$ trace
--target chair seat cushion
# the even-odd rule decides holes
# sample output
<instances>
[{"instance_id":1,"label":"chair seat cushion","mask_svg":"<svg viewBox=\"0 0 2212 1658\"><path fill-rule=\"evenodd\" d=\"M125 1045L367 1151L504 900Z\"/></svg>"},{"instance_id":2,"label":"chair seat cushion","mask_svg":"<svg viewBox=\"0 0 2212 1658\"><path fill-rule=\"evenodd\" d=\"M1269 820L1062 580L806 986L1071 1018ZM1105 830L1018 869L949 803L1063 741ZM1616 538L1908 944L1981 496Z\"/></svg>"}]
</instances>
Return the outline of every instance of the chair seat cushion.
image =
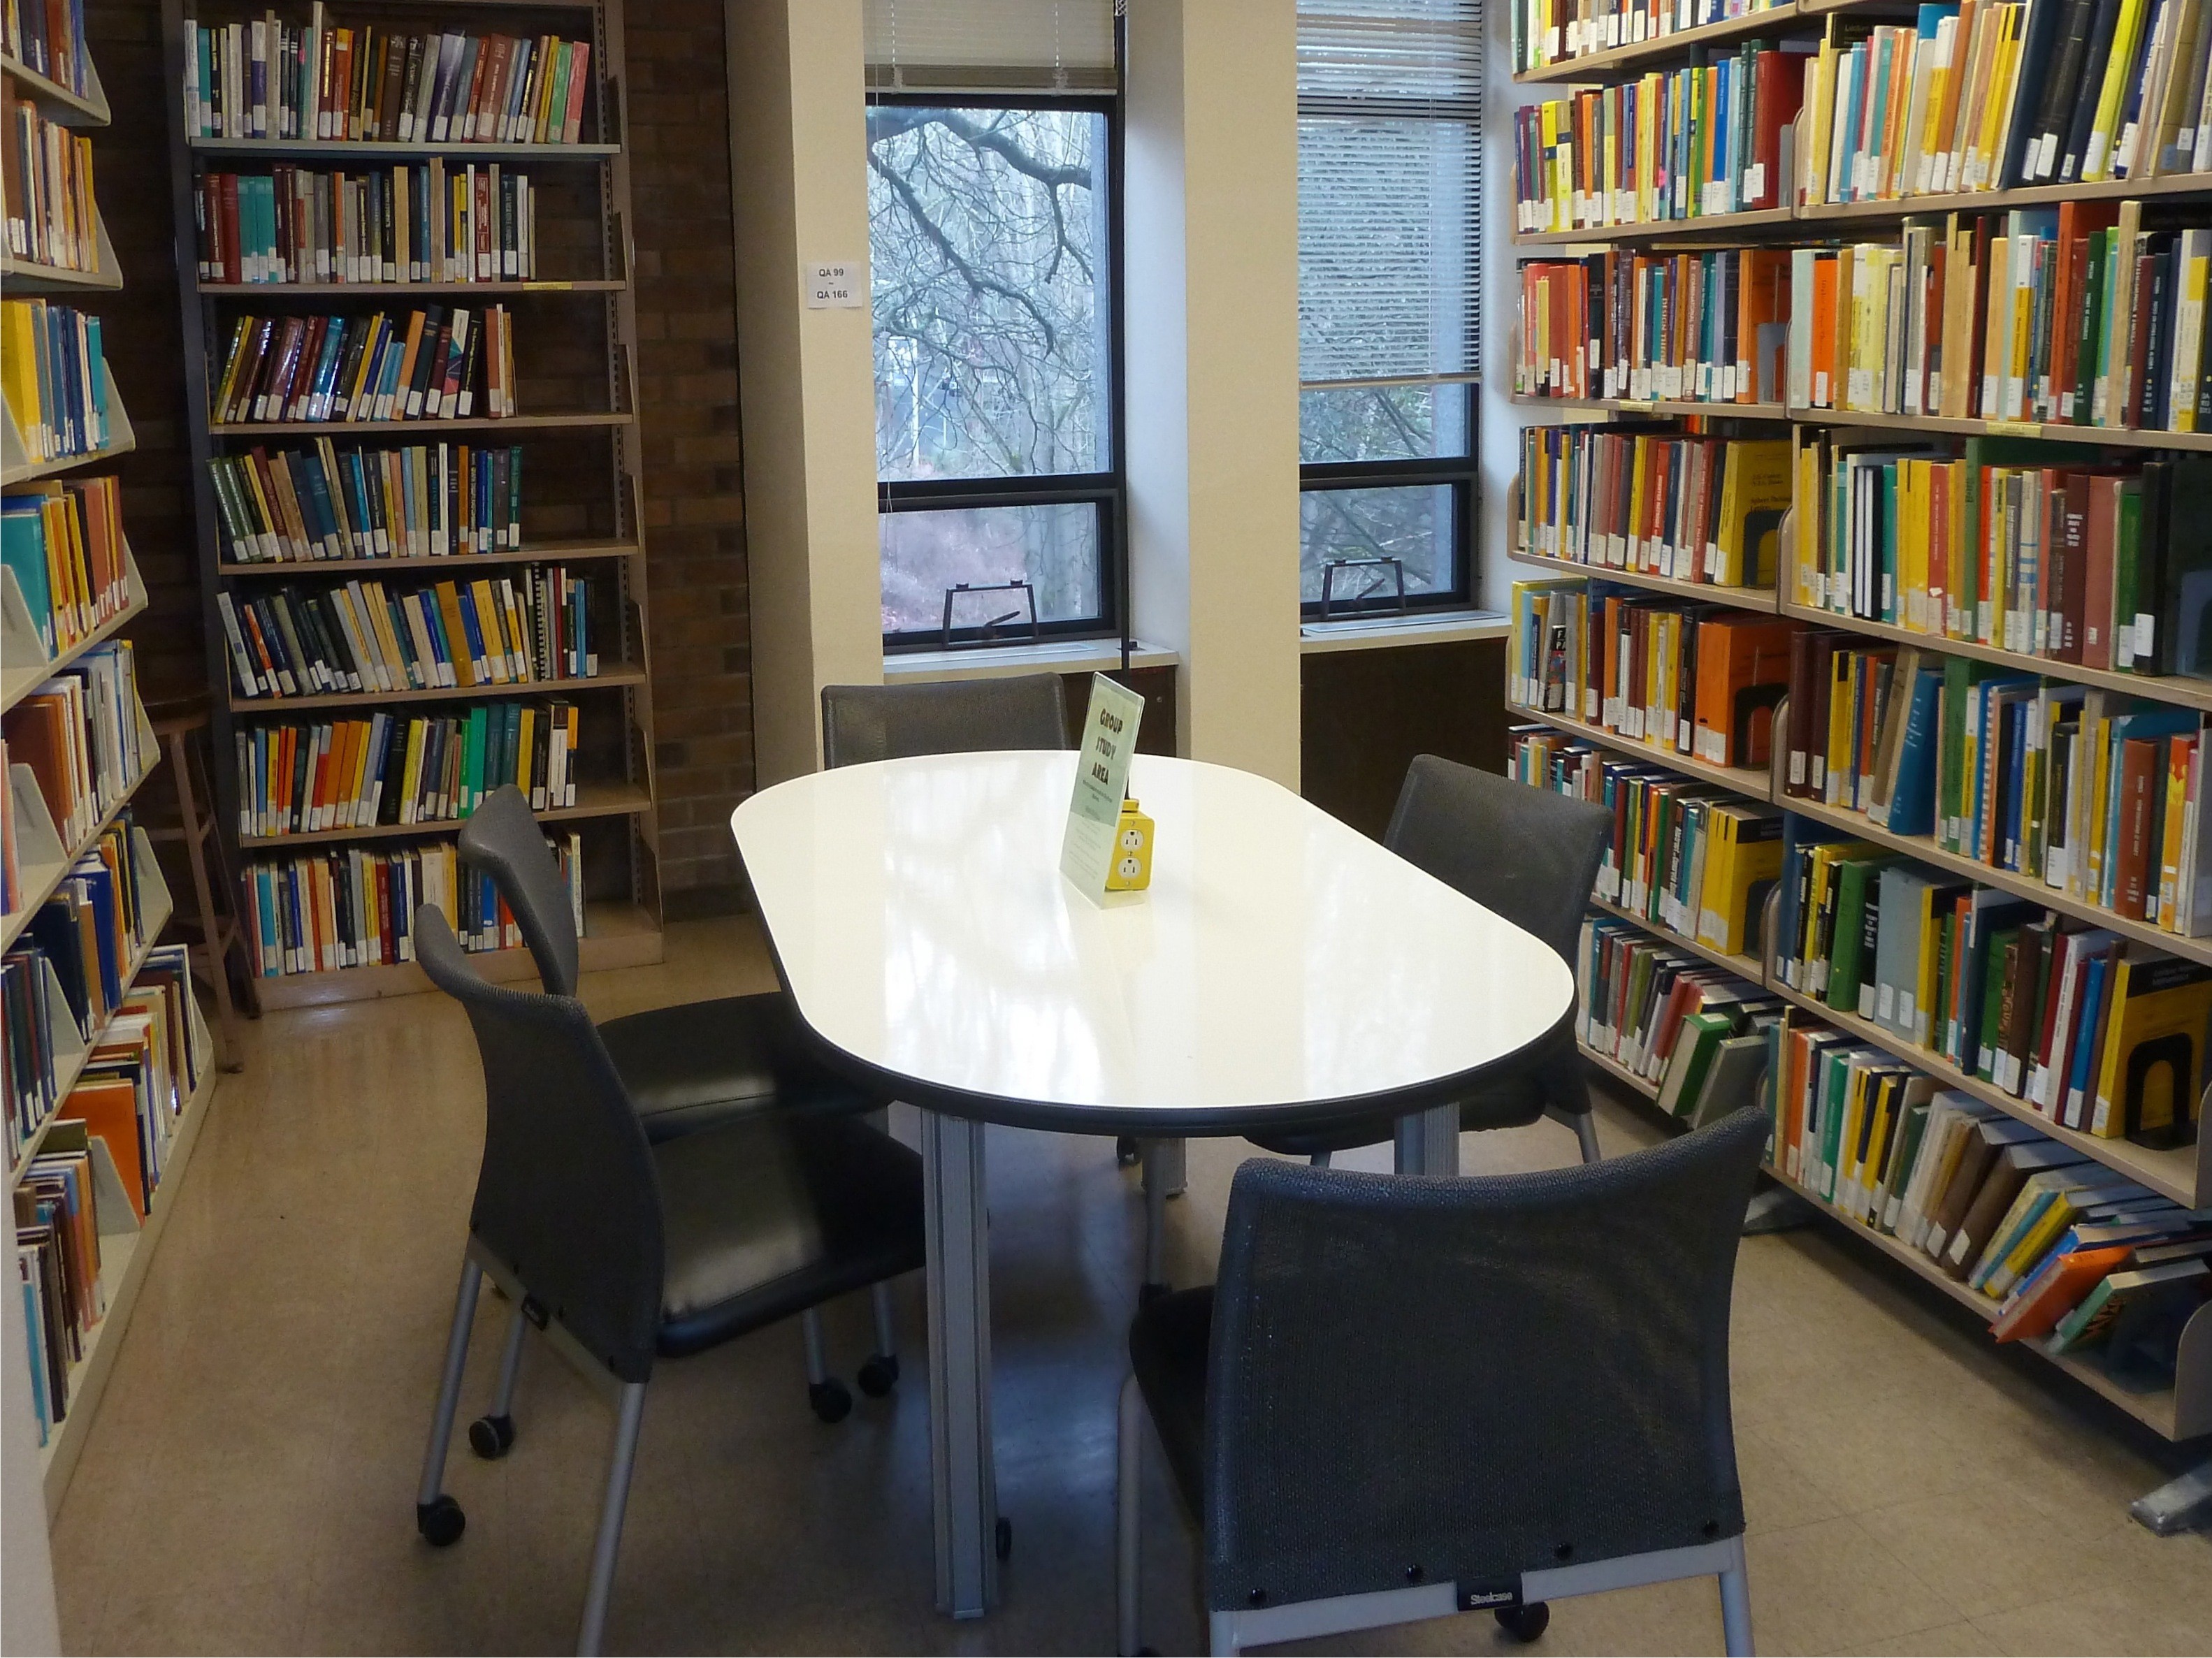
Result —
<instances>
[{"instance_id":1,"label":"chair seat cushion","mask_svg":"<svg viewBox=\"0 0 2212 1658\"><path fill-rule=\"evenodd\" d=\"M923 1266L923 1176L918 1155L854 1115L791 1117L778 1114L744 1117L658 1144L653 1148L661 1192L665 1242L662 1321L656 1347L664 1357L680 1357L718 1345L828 1299Z\"/></svg>"},{"instance_id":2,"label":"chair seat cushion","mask_svg":"<svg viewBox=\"0 0 2212 1658\"><path fill-rule=\"evenodd\" d=\"M817 1057L786 994L771 993L677 1005L609 1020L597 1028L652 1141L658 1142L773 1108L830 1113L871 1109L882 1104L838 1078Z\"/></svg>"},{"instance_id":3,"label":"chair seat cushion","mask_svg":"<svg viewBox=\"0 0 2212 1658\"><path fill-rule=\"evenodd\" d=\"M1129 1337L1131 1363L1179 1491L1190 1515L1202 1515L1205 1416L1214 1290L1211 1285L1161 1296L1143 1305L1132 1322Z\"/></svg>"}]
</instances>

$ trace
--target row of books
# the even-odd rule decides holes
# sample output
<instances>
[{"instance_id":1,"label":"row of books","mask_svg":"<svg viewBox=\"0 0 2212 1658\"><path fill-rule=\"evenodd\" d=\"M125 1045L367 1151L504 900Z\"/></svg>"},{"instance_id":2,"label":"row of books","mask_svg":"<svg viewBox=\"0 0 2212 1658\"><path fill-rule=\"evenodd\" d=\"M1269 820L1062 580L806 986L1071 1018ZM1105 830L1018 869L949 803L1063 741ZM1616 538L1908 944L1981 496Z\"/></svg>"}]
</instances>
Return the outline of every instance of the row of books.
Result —
<instances>
[{"instance_id":1,"label":"row of books","mask_svg":"<svg viewBox=\"0 0 2212 1658\"><path fill-rule=\"evenodd\" d=\"M2184 937L2212 936L2212 877L2203 870L2203 717L2193 710L2140 702L2110 691L2006 671L1980 662L1925 655L1916 648L1858 648L1856 635L1806 637L1791 667L1793 708L1808 708L1809 720L1791 719L1785 792L1856 811L1896 835L1927 835L1940 850L2029 878L2076 902Z\"/></svg>"},{"instance_id":2,"label":"row of books","mask_svg":"<svg viewBox=\"0 0 2212 1658\"><path fill-rule=\"evenodd\" d=\"M2204 637L2207 599L2212 599L2212 525L2201 508L2212 488L2212 460L2191 455L2133 465L2100 463L2093 452L1998 439L1894 449L1849 446L1824 438L1799 450L1802 557L1794 585L1798 603L1942 638L1957 638L2071 665L2152 675L2212 676L2212 641Z\"/></svg>"},{"instance_id":3,"label":"row of books","mask_svg":"<svg viewBox=\"0 0 2212 1658\"><path fill-rule=\"evenodd\" d=\"M205 172L194 199L200 280L230 284L465 282L534 279L538 274L537 196L527 176L495 164L455 164L435 158L426 163L351 173L276 165L267 175Z\"/></svg>"},{"instance_id":4,"label":"row of books","mask_svg":"<svg viewBox=\"0 0 2212 1658\"><path fill-rule=\"evenodd\" d=\"M1573 260L1524 263L1521 268L1520 331L1514 390L1524 397L1690 400L1723 404L1780 403L1791 295L1790 257L1787 250L1744 247L1657 256L1613 248Z\"/></svg>"},{"instance_id":5,"label":"row of books","mask_svg":"<svg viewBox=\"0 0 2212 1658\"><path fill-rule=\"evenodd\" d=\"M1818 58L1807 66L1799 201L1816 204L2170 175L2204 170L2212 109L2206 98L2206 68L2212 37L2202 29L2197 0L1963 0L1963 3L1922 3L1913 21L1889 27L1832 15Z\"/></svg>"},{"instance_id":6,"label":"row of books","mask_svg":"<svg viewBox=\"0 0 2212 1658\"><path fill-rule=\"evenodd\" d=\"M1778 8L1772 0L1515 0L1512 11L1515 70L1524 71L1739 17Z\"/></svg>"},{"instance_id":7,"label":"row of books","mask_svg":"<svg viewBox=\"0 0 2212 1658\"><path fill-rule=\"evenodd\" d=\"M100 319L94 315L35 298L0 300L0 392L29 459L43 462L99 452L111 443L112 433Z\"/></svg>"},{"instance_id":8,"label":"row of books","mask_svg":"<svg viewBox=\"0 0 2212 1658\"><path fill-rule=\"evenodd\" d=\"M1729 954L1759 957L1763 907L1781 869L1782 812L1662 769L1617 757L1541 726L1523 726L1510 730L1507 773L1522 782L1603 805L1613 813L1613 832L1595 884L1595 896L1654 926Z\"/></svg>"},{"instance_id":9,"label":"row of books","mask_svg":"<svg viewBox=\"0 0 2212 1658\"><path fill-rule=\"evenodd\" d=\"M319 437L313 447L270 453L261 447L210 459L210 480L231 560L241 563L453 556L514 550L521 545L520 506L524 450L520 446L482 446L442 441L395 448L338 447Z\"/></svg>"},{"instance_id":10,"label":"row of books","mask_svg":"<svg viewBox=\"0 0 2212 1658\"><path fill-rule=\"evenodd\" d=\"M417 908L435 904L466 949L476 951L520 947L521 933L488 875L461 866L454 842L432 841L383 852L346 847L319 853L248 860L246 872L246 936L257 976L271 977L359 966L392 965L414 960L413 929ZM573 832L549 839L559 861L578 935L585 934L580 835Z\"/></svg>"},{"instance_id":11,"label":"row of books","mask_svg":"<svg viewBox=\"0 0 2212 1658\"><path fill-rule=\"evenodd\" d=\"M0 566L21 598L48 658L73 647L129 607L129 568L120 517L119 482L113 476L21 485L0 495Z\"/></svg>"},{"instance_id":12,"label":"row of books","mask_svg":"<svg viewBox=\"0 0 2212 1658\"><path fill-rule=\"evenodd\" d=\"M537 811L576 805L576 751L580 732L575 704L502 702L477 706L461 715L404 717L381 712L363 719L307 724L243 726L236 732L240 834L260 837L368 827L458 821L471 815L488 793L509 781L523 790Z\"/></svg>"},{"instance_id":13,"label":"row of books","mask_svg":"<svg viewBox=\"0 0 2212 1658\"><path fill-rule=\"evenodd\" d=\"M1832 1007L1874 1023L1904 1044L1937 1054L2070 1130L2162 1148L2194 1142L2212 1001L2212 968L1925 866L1872 845L1794 819L1784 837L1775 967L1787 984Z\"/></svg>"},{"instance_id":14,"label":"row of books","mask_svg":"<svg viewBox=\"0 0 2212 1658\"><path fill-rule=\"evenodd\" d=\"M1948 214L1942 225L1906 223L1900 245L1865 244L1793 252L1786 386L1792 407L2179 432L2212 429L2212 377L2206 373L2205 294L2212 265L2212 230L2144 231L2141 203L2131 201L2016 210L2001 216Z\"/></svg>"},{"instance_id":15,"label":"row of books","mask_svg":"<svg viewBox=\"0 0 2212 1658\"><path fill-rule=\"evenodd\" d=\"M45 117L35 101L0 94L7 107L7 129L0 152L0 203L4 203L5 250L14 259L72 271L98 275L102 269L96 224L93 156L90 140Z\"/></svg>"},{"instance_id":16,"label":"row of books","mask_svg":"<svg viewBox=\"0 0 2212 1658\"><path fill-rule=\"evenodd\" d=\"M126 797L155 756L142 740L140 706L132 647L128 640L112 640L93 647L5 713L0 729L11 766L27 766L64 846L75 845L89 835L96 823Z\"/></svg>"},{"instance_id":17,"label":"row of books","mask_svg":"<svg viewBox=\"0 0 2212 1658\"><path fill-rule=\"evenodd\" d=\"M2095 1352L2107 1370L2145 1391L2172 1386L2181 1328L2212 1288L2212 1214L2189 1212L1980 1100L1951 1090L1830 1029L1791 1022L1773 1031L1774 1163L1786 1176L1850 1219L1925 1257L1930 1266L1986 1297L1996 1340L2037 1339L2049 1353Z\"/></svg>"},{"instance_id":18,"label":"row of books","mask_svg":"<svg viewBox=\"0 0 2212 1658\"><path fill-rule=\"evenodd\" d=\"M1524 107L1514 112L1516 230L1528 234L1670 221L1785 207L1790 203L1786 137L1799 111L1809 46L1801 42L1775 46L1749 45L1704 65L1647 73L1636 80Z\"/></svg>"},{"instance_id":19,"label":"row of books","mask_svg":"<svg viewBox=\"0 0 2212 1658\"><path fill-rule=\"evenodd\" d=\"M406 313L239 318L219 369L212 423L501 417L515 414L511 314L503 305L475 311L434 306Z\"/></svg>"},{"instance_id":20,"label":"row of books","mask_svg":"<svg viewBox=\"0 0 2212 1658\"><path fill-rule=\"evenodd\" d=\"M305 23L273 17L204 27L187 18L184 105L188 137L457 143L471 142L573 143L580 141L590 72L591 43L547 34L535 37L454 32L414 33L373 27L333 27L319 0Z\"/></svg>"},{"instance_id":21,"label":"row of books","mask_svg":"<svg viewBox=\"0 0 2212 1658\"><path fill-rule=\"evenodd\" d=\"M88 93L91 82L90 62L85 39L83 0L0 0L0 52L48 80L81 95Z\"/></svg>"},{"instance_id":22,"label":"row of books","mask_svg":"<svg viewBox=\"0 0 2212 1658\"><path fill-rule=\"evenodd\" d=\"M1577 1030L1584 1045L1656 1087L1659 1108L1695 1127L1753 1102L1767 1062L1765 1026L1779 1018L1784 1004L1756 986L1675 949L1619 919L1595 914L1586 918L1578 940Z\"/></svg>"},{"instance_id":23,"label":"row of books","mask_svg":"<svg viewBox=\"0 0 2212 1658\"><path fill-rule=\"evenodd\" d=\"M9 1161L11 1168L23 1146L60 1104L63 1078L56 1032L66 1028L77 1042L91 1042L123 1004L131 985L131 963L155 920L147 896L155 874L143 866L131 816L127 809L76 861L28 923L4 962L4 1022L0 1022L0 1067L7 1088Z\"/></svg>"},{"instance_id":24,"label":"row of books","mask_svg":"<svg viewBox=\"0 0 2212 1658\"><path fill-rule=\"evenodd\" d=\"M1791 505L1790 444L1785 440L1690 437L1665 429L1585 426L1528 427L1522 432L1519 546L1542 556L1705 584L1769 588L1778 577L1781 525Z\"/></svg>"},{"instance_id":25,"label":"row of books","mask_svg":"<svg viewBox=\"0 0 2212 1658\"><path fill-rule=\"evenodd\" d=\"M199 1088L204 1060L193 1038L186 949L174 944L152 950L128 998L112 1017L15 1192L16 1257L26 1319L31 1391L42 1444L70 1409L72 1367L82 1359L110 1291L100 1277L100 1237L143 1224L166 1172L185 1108ZM129 1210L129 1216L102 1216L102 1203Z\"/></svg>"},{"instance_id":26,"label":"row of books","mask_svg":"<svg viewBox=\"0 0 2212 1658\"><path fill-rule=\"evenodd\" d=\"M1510 701L1531 712L1560 714L1638 743L1725 767L1763 767L1769 756L1774 711L1788 688L1792 623L1737 610L1659 598L1600 581L1565 580L1514 584L1508 665Z\"/></svg>"},{"instance_id":27,"label":"row of books","mask_svg":"<svg viewBox=\"0 0 2212 1658\"><path fill-rule=\"evenodd\" d=\"M380 580L354 580L316 592L282 587L251 597L219 592L216 602L232 659L234 689L245 698L433 689L593 677L599 670L590 622L591 580L561 566L502 568L499 574L389 592Z\"/></svg>"}]
</instances>

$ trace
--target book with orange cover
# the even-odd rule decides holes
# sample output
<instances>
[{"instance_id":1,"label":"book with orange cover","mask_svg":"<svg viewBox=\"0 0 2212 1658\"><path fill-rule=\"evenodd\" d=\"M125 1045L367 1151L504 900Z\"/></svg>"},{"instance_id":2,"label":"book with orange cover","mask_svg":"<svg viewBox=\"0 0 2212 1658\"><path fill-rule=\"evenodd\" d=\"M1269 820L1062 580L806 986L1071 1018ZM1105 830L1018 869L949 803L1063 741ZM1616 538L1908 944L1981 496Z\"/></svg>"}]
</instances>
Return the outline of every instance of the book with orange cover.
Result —
<instances>
[{"instance_id":1,"label":"book with orange cover","mask_svg":"<svg viewBox=\"0 0 2212 1658\"><path fill-rule=\"evenodd\" d=\"M2125 1264L2131 1249L2126 1244L2075 1251L2055 1257L2053 1263L2033 1278L1991 1324L1991 1335L1998 1342L2037 1339L2049 1333L2103 1278Z\"/></svg>"},{"instance_id":2,"label":"book with orange cover","mask_svg":"<svg viewBox=\"0 0 2212 1658\"><path fill-rule=\"evenodd\" d=\"M1773 709L1787 689L1792 623L1745 615L1710 617L1698 624L1696 646L1695 754L1712 765L1764 766L1770 750Z\"/></svg>"},{"instance_id":3,"label":"book with orange cover","mask_svg":"<svg viewBox=\"0 0 2212 1658\"><path fill-rule=\"evenodd\" d=\"M1838 259L1823 257L1814 262L1811 353L1812 401L1815 407L1836 407L1838 402L1835 380L1837 370L1836 337L1838 285Z\"/></svg>"},{"instance_id":4,"label":"book with orange cover","mask_svg":"<svg viewBox=\"0 0 2212 1658\"><path fill-rule=\"evenodd\" d=\"M64 1116L85 1122L88 1135L103 1140L116 1164L125 1193L142 1224L147 1215L148 1192L137 1103L137 1089L131 1080L119 1078L82 1080L73 1089L61 1108Z\"/></svg>"}]
</instances>

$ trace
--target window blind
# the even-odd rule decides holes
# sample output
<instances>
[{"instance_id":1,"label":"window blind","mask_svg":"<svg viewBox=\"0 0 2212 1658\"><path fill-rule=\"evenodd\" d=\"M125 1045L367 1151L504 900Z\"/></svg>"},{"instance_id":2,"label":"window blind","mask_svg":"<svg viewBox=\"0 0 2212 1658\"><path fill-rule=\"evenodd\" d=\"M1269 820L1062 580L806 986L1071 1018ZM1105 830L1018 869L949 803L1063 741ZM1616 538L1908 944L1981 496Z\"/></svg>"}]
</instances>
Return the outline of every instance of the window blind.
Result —
<instances>
[{"instance_id":1,"label":"window blind","mask_svg":"<svg viewBox=\"0 0 2212 1658\"><path fill-rule=\"evenodd\" d=\"M1307 385L1472 380L1477 376L1483 40L1481 0L1298 0L1298 41L1301 380Z\"/></svg>"},{"instance_id":2,"label":"window blind","mask_svg":"<svg viewBox=\"0 0 2212 1658\"><path fill-rule=\"evenodd\" d=\"M868 88L871 92L1095 94L1111 91L1116 84L1113 0L865 0L864 28Z\"/></svg>"}]
</instances>

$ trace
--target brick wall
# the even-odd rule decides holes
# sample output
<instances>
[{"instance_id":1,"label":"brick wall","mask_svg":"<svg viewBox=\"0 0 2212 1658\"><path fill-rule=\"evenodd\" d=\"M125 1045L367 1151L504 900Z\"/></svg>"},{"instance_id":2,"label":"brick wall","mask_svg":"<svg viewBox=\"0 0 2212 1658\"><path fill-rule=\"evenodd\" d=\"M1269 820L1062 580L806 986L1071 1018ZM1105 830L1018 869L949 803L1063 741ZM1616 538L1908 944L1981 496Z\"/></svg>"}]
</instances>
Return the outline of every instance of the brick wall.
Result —
<instances>
[{"instance_id":1,"label":"brick wall","mask_svg":"<svg viewBox=\"0 0 2212 1658\"><path fill-rule=\"evenodd\" d=\"M726 816L754 784L722 19L720 0L654 0L629 7L627 38L642 456L664 893L672 914L721 907L738 888ZM160 8L150 0L88 0L88 33L116 120L94 137L98 192L125 278L125 292L98 301L120 392L137 432L138 451L120 463L127 532L150 589L152 610L131 629L150 694L205 684L172 221L167 71L161 58Z\"/></svg>"}]
</instances>

